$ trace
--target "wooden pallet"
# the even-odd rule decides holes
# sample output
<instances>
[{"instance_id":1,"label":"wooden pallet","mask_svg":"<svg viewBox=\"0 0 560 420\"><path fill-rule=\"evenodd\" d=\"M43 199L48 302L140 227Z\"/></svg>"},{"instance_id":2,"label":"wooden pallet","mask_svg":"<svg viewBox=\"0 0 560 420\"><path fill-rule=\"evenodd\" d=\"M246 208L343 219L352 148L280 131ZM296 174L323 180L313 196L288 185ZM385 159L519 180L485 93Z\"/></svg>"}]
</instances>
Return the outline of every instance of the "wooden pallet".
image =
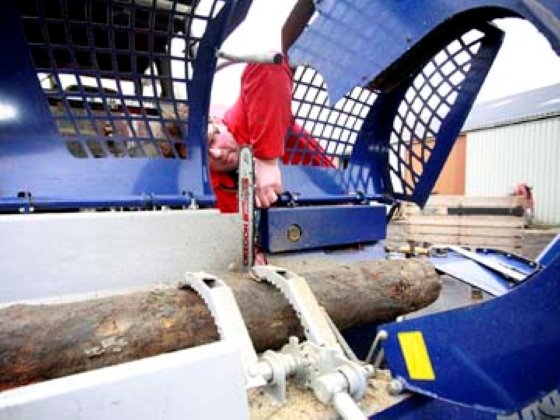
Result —
<instances>
[{"instance_id":1,"label":"wooden pallet","mask_svg":"<svg viewBox=\"0 0 560 420\"><path fill-rule=\"evenodd\" d=\"M518 197L489 197L433 196L423 210L412 204L405 205L401 220L396 221L389 231L393 238L389 238L390 243L413 241L418 244L423 245L445 244L495 248L510 252L521 253L524 236L524 227L525 221L523 217L508 215L509 211L502 211L503 215L484 215L484 208L495 213L495 209L515 209L521 204ZM456 208L463 209L476 209L477 214L448 214L457 213Z\"/></svg>"},{"instance_id":2,"label":"wooden pallet","mask_svg":"<svg viewBox=\"0 0 560 420\"><path fill-rule=\"evenodd\" d=\"M448 215L451 210L465 209L463 210L477 209L484 213L484 209L487 209L487 214L491 214L491 211L500 209L504 210L503 213L513 213L522 208L522 198L518 196L490 197L447 196L443 195L435 195L430 197L425 207L421 210L415 203L406 203L403 208L403 214L405 217L416 214L433 215Z\"/></svg>"}]
</instances>

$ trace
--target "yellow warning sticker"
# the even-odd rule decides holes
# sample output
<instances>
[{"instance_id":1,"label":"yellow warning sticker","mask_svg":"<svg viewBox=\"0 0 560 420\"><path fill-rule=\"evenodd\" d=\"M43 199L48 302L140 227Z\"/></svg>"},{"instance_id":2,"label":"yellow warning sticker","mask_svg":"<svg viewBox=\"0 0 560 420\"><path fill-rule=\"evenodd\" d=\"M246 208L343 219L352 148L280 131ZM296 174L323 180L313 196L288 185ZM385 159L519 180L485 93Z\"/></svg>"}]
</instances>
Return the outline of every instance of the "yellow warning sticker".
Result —
<instances>
[{"instance_id":1,"label":"yellow warning sticker","mask_svg":"<svg viewBox=\"0 0 560 420\"><path fill-rule=\"evenodd\" d=\"M408 372L410 378L416 380L435 380L435 376L424 339L422 333L419 331L410 331L408 332L402 332L398 333L398 338L405 361Z\"/></svg>"}]
</instances>

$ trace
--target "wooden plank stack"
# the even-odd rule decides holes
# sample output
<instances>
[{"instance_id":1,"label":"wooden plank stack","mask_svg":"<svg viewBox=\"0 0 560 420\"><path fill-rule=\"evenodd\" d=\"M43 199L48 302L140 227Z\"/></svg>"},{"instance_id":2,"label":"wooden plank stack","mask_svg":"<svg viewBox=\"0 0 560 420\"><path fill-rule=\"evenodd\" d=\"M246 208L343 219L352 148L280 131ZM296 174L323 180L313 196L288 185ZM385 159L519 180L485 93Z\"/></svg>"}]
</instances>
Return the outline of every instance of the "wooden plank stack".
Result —
<instances>
[{"instance_id":1,"label":"wooden plank stack","mask_svg":"<svg viewBox=\"0 0 560 420\"><path fill-rule=\"evenodd\" d=\"M419 245L447 244L480 247L490 247L520 254L522 250L525 224L520 198L512 196L500 197L483 197L443 196L435 195L430 198L426 206L422 210L415 205L408 203L403 206L401 219L393 222L389 230L389 242L413 242Z\"/></svg>"}]
</instances>

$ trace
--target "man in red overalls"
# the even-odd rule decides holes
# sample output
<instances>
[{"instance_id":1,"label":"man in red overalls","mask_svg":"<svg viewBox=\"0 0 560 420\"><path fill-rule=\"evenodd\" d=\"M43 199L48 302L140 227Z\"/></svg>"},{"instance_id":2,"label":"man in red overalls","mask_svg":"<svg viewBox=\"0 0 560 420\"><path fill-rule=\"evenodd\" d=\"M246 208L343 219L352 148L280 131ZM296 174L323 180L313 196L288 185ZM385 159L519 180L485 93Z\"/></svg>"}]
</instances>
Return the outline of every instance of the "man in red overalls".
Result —
<instances>
[{"instance_id":1,"label":"man in red overalls","mask_svg":"<svg viewBox=\"0 0 560 420\"><path fill-rule=\"evenodd\" d=\"M276 202L282 190L282 182L279 166L280 158L286 163L319 166L332 166L330 159L325 156L322 148L304 129L294 123L291 111L292 81L292 73L286 58L281 65L265 64L248 64L242 74L240 95L236 102L225 114L223 120L213 118L209 124L208 135L209 163L212 186L217 199L217 207L223 212L237 212L237 179L238 153L240 145L252 145L255 159L255 198L257 207L266 208ZM285 146L289 150L293 153L285 153Z\"/></svg>"}]
</instances>

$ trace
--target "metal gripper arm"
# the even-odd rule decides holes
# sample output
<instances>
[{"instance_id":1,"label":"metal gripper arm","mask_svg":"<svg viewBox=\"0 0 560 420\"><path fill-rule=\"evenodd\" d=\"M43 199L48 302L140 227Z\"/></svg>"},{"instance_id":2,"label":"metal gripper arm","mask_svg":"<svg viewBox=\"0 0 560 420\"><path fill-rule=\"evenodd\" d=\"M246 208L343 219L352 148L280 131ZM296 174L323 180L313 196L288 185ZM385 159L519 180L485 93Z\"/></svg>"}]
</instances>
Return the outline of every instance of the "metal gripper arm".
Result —
<instances>
[{"instance_id":1,"label":"metal gripper arm","mask_svg":"<svg viewBox=\"0 0 560 420\"><path fill-rule=\"evenodd\" d=\"M303 326L305 335L308 341L319 346L327 346L332 349L342 351L336 336L333 332L322 308L318 303L313 293L305 280L297 275L282 268L268 265L269 266L257 266L253 267L252 272L259 281L265 281L271 284L275 287L283 294L295 311Z\"/></svg>"},{"instance_id":2,"label":"metal gripper arm","mask_svg":"<svg viewBox=\"0 0 560 420\"><path fill-rule=\"evenodd\" d=\"M205 273L187 273L180 287L189 286L202 297L210 311L218 330L221 339L239 342L247 388L264 386L273 397L282 402L286 400L286 379L295 375L299 382L312 390L317 398L325 404L332 404L344 419L365 419L356 401L362 398L367 387L367 380L373 373L373 368L346 357L326 314L320 306L304 279L282 268L270 266L257 266L251 271L256 279L269 282L281 291L295 310L304 328L308 341L300 343L296 337L291 337L288 344L280 351L266 351L258 358L231 289L220 279Z\"/></svg>"},{"instance_id":3,"label":"metal gripper arm","mask_svg":"<svg viewBox=\"0 0 560 420\"><path fill-rule=\"evenodd\" d=\"M271 266L255 266L251 271L256 280L268 282L278 289L286 298L295 311L303 326L307 341L299 345L294 337L281 351L285 354L292 354L297 361L302 359L306 362L296 372L307 386L312 389L316 397L325 404L332 404L343 419L365 419L356 401L364 397L368 378L375 374L372 365L359 363L350 349L346 351L350 358L345 355L345 349L348 348L341 335L337 334L326 313L317 301L313 293L304 279L289 271L279 267ZM263 359L267 356L265 352Z\"/></svg>"},{"instance_id":4,"label":"metal gripper arm","mask_svg":"<svg viewBox=\"0 0 560 420\"><path fill-rule=\"evenodd\" d=\"M228 285L223 281L213 276L203 272L195 273L185 273L185 278L180 287L188 286L194 290L205 302L215 322L219 335L222 340L232 340L239 344L241 348L241 354L247 388L258 387L266 385L266 381L260 373L258 367L258 358L245 324L234 296Z\"/></svg>"}]
</instances>

